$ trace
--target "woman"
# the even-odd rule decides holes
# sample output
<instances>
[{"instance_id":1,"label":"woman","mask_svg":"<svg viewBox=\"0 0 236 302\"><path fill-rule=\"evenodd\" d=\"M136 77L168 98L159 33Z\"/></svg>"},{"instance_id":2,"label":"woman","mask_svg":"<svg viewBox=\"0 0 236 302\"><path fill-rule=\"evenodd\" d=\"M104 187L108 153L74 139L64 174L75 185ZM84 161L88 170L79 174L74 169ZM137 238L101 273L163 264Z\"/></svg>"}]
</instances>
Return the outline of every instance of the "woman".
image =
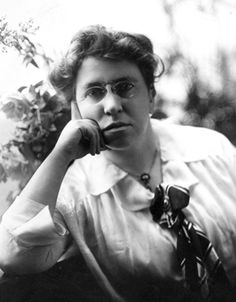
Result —
<instances>
[{"instance_id":1,"label":"woman","mask_svg":"<svg viewBox=\"0 0 236 302\"><path fill-rule=\"evenodd\" d=\"M236 281L236 238L234 234L236 223L236 195L235 150L225 137L211 130L169 125L149 118L153 105L155 72L162 67L162 63L153 53L152 44L146 36L110 31L103 27L95 26L76 34L67 53L55 67L50 76L51 82L58 91L63 93L72 106L72 119L63 130L54 149L37 171L20 195L2 218L0 234L0 267L8 273L27 274L48 270L56 263L80 252L98 283L108 295L108 301L164 301L182 299L196 301L210 297L222 299L221 293L216 291L219 285L225 298L228 291L228 282L234 286ZM198 226L203 232L203 237L210 240L213 244L206 254L200 242L200 257L198 253ZM188 190L191 194L188 207ZM180 198L172 197L175 192Z\"/></svg>"}]
</instances>

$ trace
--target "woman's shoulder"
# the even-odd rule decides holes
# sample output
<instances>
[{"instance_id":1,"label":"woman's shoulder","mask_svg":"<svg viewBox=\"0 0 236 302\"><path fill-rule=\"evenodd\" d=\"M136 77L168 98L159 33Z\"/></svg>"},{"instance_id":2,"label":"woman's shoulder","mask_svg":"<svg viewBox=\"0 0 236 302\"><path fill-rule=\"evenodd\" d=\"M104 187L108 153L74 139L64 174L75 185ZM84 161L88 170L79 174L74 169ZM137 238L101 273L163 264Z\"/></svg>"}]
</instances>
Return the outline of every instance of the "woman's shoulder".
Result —
<instances>
[{"instance_id":1,"label":"woman's shoulder","mask_svg":"<svg viewBox=\"0 0 236 302\"><path fill-rule=\"evenodd\" d=\"M163 121L152 120L153 128L159 139L160 143L161 150L163 155L166 159L178 159L180 158L186 161L191 161L195 160L204 159L210 155L219 155L223 156L227 151L233 149L232 145L229 141L223 134L211 129L200 127L190 126L184 125L180 125Z\"/></svg>"}]
</instances>

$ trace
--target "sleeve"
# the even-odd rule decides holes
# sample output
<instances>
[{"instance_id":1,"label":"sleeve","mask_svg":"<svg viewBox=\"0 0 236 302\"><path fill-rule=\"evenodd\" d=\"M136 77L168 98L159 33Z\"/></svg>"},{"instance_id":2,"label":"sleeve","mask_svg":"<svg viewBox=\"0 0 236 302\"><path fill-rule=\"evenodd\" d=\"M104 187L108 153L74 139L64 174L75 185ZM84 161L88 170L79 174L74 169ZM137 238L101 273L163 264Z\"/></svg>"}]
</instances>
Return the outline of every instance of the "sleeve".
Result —
<instances>
[{"instance_id":1,"label":"sleeve","mask_svg":"<svg viewBox=\"0 0 236 302\"><path fill-rule=\"evenodd\" d=\"M54 216L51 216L48 206L43 205L32 200L25 200L18 197L15 201L3 215L0 227L0 267L7 272L20 274L37 272L45 270L55 264L66 248L68 237L68 232L62 216L58 210L56 210Z\"/></svg>"},{"instance_id":2,"label":"sleeve","mask_svg":"<svg viewBox=\"0 0 236 302\"><path fill-rule=\"evenodd\" d=\"M40 272L46 270L54 265L66 251L71 240L71 236L65 222L64 217L71 216L75 208L75 200L78 205L81 205L83 197L86 193L86 182L83 173L78 165L73 164L68 170L64 178L59 191L56 208L52 217L48 207L33 200L28 200L19 196L3 215L0 227L0 267L6 272L19 274Z\"/></svg>"},{"instance_id":3,"label":"sleeve","mask_svg":"<svg viewBox=\"0 0 236 302\"><path fill-rule=\"evenodd\" d=\"M222 155L223 160L226 162L229 173L230 173L235 184L236 186L236 148L226 137L222 135L221 137Z\"/></svg>"},{"instance_id":4,"label":"sleeve","mask_svg":"<svg viewBox=\"0 0 236 302\"><path fill-rule=\"evenodd\" d=\"M27 247L39 246L51 244L61 236L65 235L67 232L67 230L62 217L58 210L56 208L53 218L50 213L49 207L39 203L32 200L22 200L19 196L2 217L2 225L16 238L20 245Z\"/></svg>"}]
</instances>

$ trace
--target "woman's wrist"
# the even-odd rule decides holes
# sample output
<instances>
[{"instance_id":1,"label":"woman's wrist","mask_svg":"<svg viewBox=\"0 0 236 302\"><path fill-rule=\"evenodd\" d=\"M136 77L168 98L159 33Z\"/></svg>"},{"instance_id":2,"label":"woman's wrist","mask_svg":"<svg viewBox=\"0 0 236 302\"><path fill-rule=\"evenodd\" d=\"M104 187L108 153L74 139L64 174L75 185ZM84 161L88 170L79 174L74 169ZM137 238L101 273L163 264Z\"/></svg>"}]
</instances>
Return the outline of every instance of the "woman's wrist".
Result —
<instances>
[{"instance_id":1,"label":"woman's wrist","mask_svg":"<svg viewBox=\"0 0 236 302\"><path fill-rule=\"evenodd\" d=\"M72 153L67 151L68 150L62 150L59 148L55 147L49 155L47 160L54 161L62 168L63 168L67 169L71 162L75 159Z\"/></svg>"}]
</instances>

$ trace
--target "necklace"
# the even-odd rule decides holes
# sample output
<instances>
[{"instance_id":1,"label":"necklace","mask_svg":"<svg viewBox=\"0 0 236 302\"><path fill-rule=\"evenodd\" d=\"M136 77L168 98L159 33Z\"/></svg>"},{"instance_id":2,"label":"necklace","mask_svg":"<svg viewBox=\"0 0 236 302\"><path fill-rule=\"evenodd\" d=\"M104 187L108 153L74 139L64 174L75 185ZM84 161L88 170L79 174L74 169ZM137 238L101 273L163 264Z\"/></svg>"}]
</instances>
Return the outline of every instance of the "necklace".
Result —
<instances>
[{"instance_id":1,"label":"necklace","mask_svg":"<svg viewBox=\"0 0 236 302\"><path fill-rule=\"evenodd\" d=\"M158 151L157 148L154 154L152 162L150 167L149 172L142 172L139 176L135 177L138 178L139 181L143 184L145 188L149 189L150 191L152 190L151 187L150 183L151 179L151 172L155 162L158 154Z\"/></svg>"},{"instance_id":2,"label":"necklace","mask_svg":"<svg viewBox=\"0 0 236 302\"><path fill-rule=\"evenodd\" d=\"M139 177L140 182L148 189L150 190L151 189L150 187L150 183L151 177L149 173L143 172Z\"/></svg>"},{"instance_id":3,"label":"necklace","mask_svg":"<svg viewBox=\"0 0 236 302\"><path fill-rule=\"evenodd\" d=\"M120 165L114 164L124 171L133 177L140 182L143 186L151 191L152 191L151 184L151 177L152 179L151 173L155 165L155 171L156 171L153 177L153 182L155 183L157 180L158 184L162 179L161 160L160 156L159 156L157 155L161 153L159 148L155 150L152 161L151 165L148 172L146 171L143 172L139 174L134 172L132 172L127 169L125 169L118 166ZM158 160L157 162L157 156L158 156Z\"/></svg>"}]
</instances>

